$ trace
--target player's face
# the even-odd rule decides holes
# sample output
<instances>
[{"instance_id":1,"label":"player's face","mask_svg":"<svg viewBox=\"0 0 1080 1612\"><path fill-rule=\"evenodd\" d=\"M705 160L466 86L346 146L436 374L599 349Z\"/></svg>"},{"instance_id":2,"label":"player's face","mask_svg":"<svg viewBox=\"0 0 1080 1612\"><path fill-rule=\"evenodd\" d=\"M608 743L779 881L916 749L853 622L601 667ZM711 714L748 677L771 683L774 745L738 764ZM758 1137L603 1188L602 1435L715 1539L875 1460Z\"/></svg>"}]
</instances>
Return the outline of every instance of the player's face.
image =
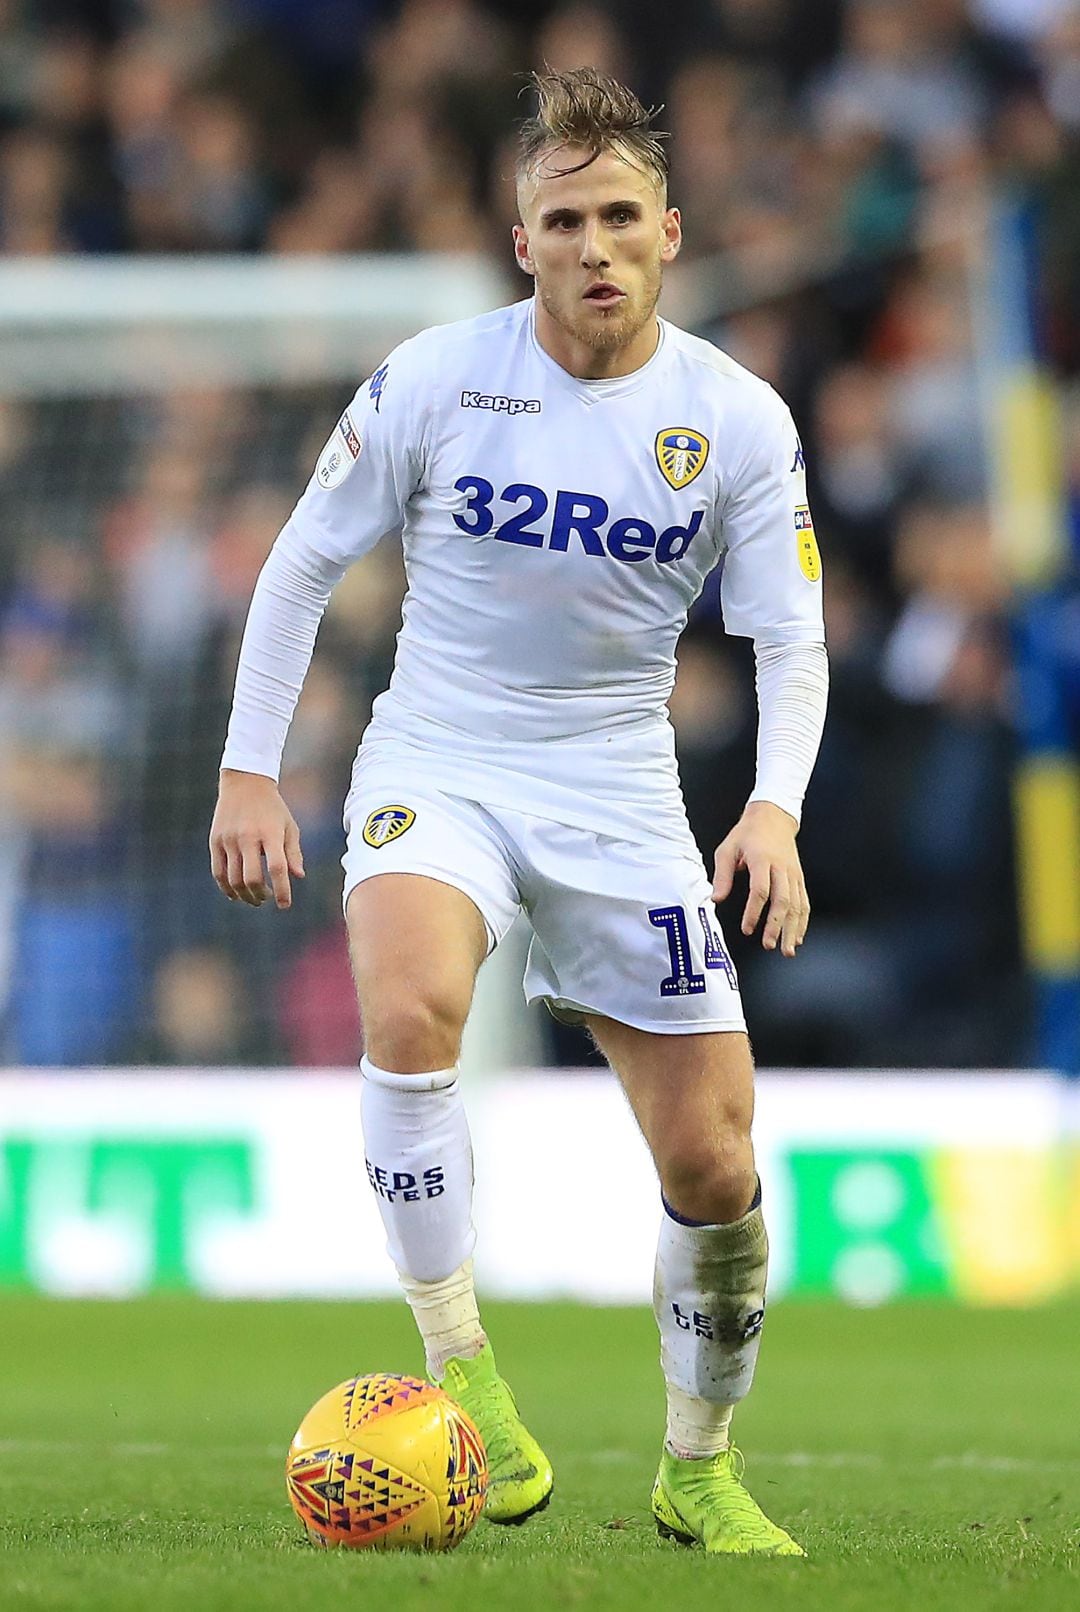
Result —
<instances>
[{"instance_id":1,"label":"player's face","mask_svg":"<svg viewBox=\"0 0 1080 1612\"><path fill-rule=\"evenodd\" d=\"M514 227L515 255L520 266L535 278L538 304L548 329L571 348L602 360L626 356L630 369L647 360L655 344L655 315L664 265L675 258L681 241L679 212L669 207L652 174L608 150L579 172L559 173L588 155L569 146L548 152L520 194L522 222Z\"/></svg>"}]
</instances>

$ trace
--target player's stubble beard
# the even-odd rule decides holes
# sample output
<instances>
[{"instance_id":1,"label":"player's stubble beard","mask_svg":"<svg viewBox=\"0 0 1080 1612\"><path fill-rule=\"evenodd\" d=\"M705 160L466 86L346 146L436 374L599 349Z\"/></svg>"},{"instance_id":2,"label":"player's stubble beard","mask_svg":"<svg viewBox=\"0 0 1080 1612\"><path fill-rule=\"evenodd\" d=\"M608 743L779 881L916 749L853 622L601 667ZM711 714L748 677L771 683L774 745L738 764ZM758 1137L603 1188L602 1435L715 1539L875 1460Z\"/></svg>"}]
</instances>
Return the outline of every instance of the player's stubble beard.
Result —
<instances>
[{"instance_id":1,"label":"player's stubble beard","mask_svg":"<svg viewBox=\"0 0 1080 1612\"><path fill-rule=\"evenodd\" d=\"M543 278L536 276L536 292L545 311L561 329L596 352L611 353L629 345L654 315L661 291L663 266L658 257L643 273L641 285L635 293L628 293L623 302L609 312L590 310L579 297L575 303L570 301L571 294L563 298L548 286Z\"/></svg>"}]
</instances>

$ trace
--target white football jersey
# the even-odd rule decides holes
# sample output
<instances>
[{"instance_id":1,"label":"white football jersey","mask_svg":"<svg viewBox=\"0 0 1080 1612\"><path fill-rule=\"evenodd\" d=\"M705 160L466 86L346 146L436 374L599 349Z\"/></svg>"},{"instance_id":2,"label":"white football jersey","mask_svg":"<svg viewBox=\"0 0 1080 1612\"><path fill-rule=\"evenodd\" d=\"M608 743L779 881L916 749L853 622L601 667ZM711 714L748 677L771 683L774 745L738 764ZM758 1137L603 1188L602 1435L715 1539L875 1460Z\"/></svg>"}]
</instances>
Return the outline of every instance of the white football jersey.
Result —
<instances>
[{"instance_id":1,"label":"white football jersey","mask_svg":"<svg viewBox=\"0 0 1080 1612\"><path fill-rule=\"evenodd\" d=\"M634 839L687 834L666 704L673 685L677 639L709 573L722 561L721 600L727 632L779 644L823 642L821 570L808 507L802 451L788 408L771 388L711 345L664 321L652 360L627 377L601 381L576 380L543 351L534 334L532 298L473 320L428 330L401 345L357 392L333 433L276 547L316 595L388 532L402 526L408 585L391 687L378 699L357 760L397 761L457 795ZM289 632L270 643L257 592L245 640L224 766L276 775L292 705Z\"/></svg>"}]
</instances>

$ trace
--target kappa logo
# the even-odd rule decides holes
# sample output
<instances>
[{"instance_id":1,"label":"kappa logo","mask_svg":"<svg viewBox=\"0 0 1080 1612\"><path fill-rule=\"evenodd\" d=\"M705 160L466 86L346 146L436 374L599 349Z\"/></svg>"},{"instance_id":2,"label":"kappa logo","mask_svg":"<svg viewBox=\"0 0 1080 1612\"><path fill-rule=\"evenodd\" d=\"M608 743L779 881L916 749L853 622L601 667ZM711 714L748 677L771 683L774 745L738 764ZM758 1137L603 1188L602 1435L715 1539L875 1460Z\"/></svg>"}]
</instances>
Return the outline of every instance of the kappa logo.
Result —
<instances>
[{"instance_id":1,"label":"kappa logo","mask_svg":"<svg viewBox=\"0 0 1080 1612\"><path fill-rule=\"evenodd\" d=\"M693 429L682 427L669 427L659 431L655 441L655 453L658 466L664 478L672 488L678 490L694 481L704 467L709 451L709 440Z\"/></svg>"},{"instance_id":2,"label":"kappa logo","mask_svg":"<svg viewBox=\"0 0 1080 1612\"><path fill-rule=\"evenodd\" d=\"M799 564L803 574L808 581L815 583L821 579L821 561L814 530L811 512L807 505L797 506L794 512L794 523L797 539Z\"/></svg>"},{"instance_id":3,"label":"kappa logo","mask_svg":"<svg viewBox=\"0 0 1080 1612\"><path fill-rule=\"evenodd\" d=\"M541 400L533 398L527 399L513 398L501 395L487 394L472 390L463 390L460 399L461 407L491 410L493 412L505 412L512 417L523 413L534 414L541 412Z\"/></svg>"},{"instance_id":4,"label":"kappa logo","mask_svg":"<svg viewBox=\"0 0 1080 1612\"><path fill-rule=\"evenodd\" d=\"M371 375L369 383L369 396L374 404L376 413L380 412L381 400L388 377L389 363L384 363Z\"/></svg>"},{"instance_id":5,"label":"kappa logo","mask_svg":"<svg viewBox=\"0 0 1080 1612\"><path fill-rule=\"evenodd\" d=\"M369 814L364 826L362 835L364 842L372 848L378 849L404 834L415 820L415 813L412 809L399 805L391 805L376 810Z\"/></svg>"},{"instance_id":6,"label":"kappa logo","mask_svg":"<svg viewBox=\"0 0 1080 1612\"><path fill-rule=\"evenodd\" d=\"M806 470L805 454L800 439L796 436L796 445L793 463L789 473L793 474L797 472Z\"/></svg>"}]
</instances>

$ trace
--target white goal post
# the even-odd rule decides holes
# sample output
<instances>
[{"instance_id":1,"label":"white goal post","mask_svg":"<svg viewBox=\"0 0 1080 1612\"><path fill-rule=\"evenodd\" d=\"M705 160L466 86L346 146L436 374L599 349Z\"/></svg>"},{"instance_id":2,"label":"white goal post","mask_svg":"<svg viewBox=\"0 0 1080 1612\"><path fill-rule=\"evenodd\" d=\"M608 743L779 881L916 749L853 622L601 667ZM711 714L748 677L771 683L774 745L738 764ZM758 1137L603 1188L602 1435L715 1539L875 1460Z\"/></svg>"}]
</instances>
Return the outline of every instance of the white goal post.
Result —
<instances>
[{"instance_id":1,"label":"white goal post","mask_svg":"<svg viewBox=\"0 0 1080 1612\"><path fill-rule=\"evenodd\" d=\"M299 384L354 379L374 368L386 351L426 326L470 317L507 300L507 280L488 259L436 253L335 258L304 256L277 258L164 257L16 259L0 260L0 396L35 397L157 392L187 385Z\"/></svg>"}]
</instances>

